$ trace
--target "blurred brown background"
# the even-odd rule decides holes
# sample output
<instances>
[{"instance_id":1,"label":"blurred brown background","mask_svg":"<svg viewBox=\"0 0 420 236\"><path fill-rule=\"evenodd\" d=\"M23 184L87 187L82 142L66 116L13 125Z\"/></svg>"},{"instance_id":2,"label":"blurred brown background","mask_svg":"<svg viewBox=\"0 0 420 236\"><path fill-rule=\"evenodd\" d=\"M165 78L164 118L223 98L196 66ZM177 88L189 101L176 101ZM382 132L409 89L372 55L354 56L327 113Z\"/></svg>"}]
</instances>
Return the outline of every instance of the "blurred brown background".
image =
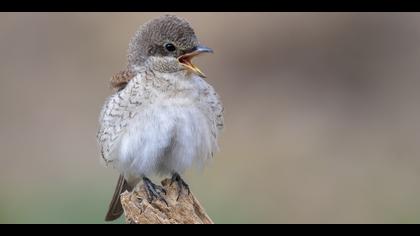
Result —
<instances>
[{"instance_id":1,"label":"blurred brown background","mask_svg":"<svg viewBox=\"0 0 420 236\"><path fill-rule=\"evenodd\" d=\"M420 217L420 99L420 14L409 13L175 13L190 21L201 41L215 50L215 54L195 60L208 76L208 80L220 94L224 102L226 128L220 141L221 151L204 171L190 171L185 177L216 223L420 223ZM129 40L140 24L164 13L0 13L0 223L101 223L116 183L117 173L102 166L95 138L101 106L110 92L108 84L111 75L126 67L126 52Z\"/></svg>"}]
</instances>

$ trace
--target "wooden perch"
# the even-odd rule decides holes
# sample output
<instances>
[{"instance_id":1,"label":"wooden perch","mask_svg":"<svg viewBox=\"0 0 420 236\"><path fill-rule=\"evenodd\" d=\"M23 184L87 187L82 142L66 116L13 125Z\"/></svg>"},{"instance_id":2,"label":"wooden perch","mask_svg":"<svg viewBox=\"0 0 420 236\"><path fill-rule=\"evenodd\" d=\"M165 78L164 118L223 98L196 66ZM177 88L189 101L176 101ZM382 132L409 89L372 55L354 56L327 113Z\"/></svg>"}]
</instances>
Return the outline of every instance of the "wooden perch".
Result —
<instances>
[{"instance_id":1,"label":"wooden perch","mask_svg":"<svg viewBox=\"0 0 420 236\"><path fill-rule=\"evenodd\" d=\"M150 204L147 198L147 194L144 185L137 186L137 188L131 192L127 191L121 194L121 201L124 211L126 223L135 224L214 224L198 201L194 196L192 192L188 195L186 192L182 192L181 195L178 194L178 184L171 184L171 179L166 179L162 181L162 186L166 191L165 199L167 200L168 206L163 202L155 199ZM178 195L179 195L179 199L177 201Z\"/></svg>"}]
</instances>

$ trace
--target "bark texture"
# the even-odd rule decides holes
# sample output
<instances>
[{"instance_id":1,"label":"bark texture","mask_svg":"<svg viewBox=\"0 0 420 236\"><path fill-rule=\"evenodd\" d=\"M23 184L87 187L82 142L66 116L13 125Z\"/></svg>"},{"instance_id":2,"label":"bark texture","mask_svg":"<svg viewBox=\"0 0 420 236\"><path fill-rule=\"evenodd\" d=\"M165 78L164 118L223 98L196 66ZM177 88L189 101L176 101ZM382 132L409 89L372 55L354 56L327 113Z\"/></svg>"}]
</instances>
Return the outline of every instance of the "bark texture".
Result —
<instances>
[{"instance_id":1,"label":"bark texture","mask_svg":"<svg viewBox=\"0 0 420 236\"><path fill-rule=\"evenodd\" d=\"M162 181L162 186L166 191L165 198L168 204L156 199L149 203L144 185L142 184L138 186L131 192L125 192L121 194L121 201L124 211L126 223L133 224L213 224L213 222L207 214L199 202L192 193L188 194L186 190L179 194L179 189L176 183L171 184L171 179L166 179Z\"/></svg>"}]
</instances>

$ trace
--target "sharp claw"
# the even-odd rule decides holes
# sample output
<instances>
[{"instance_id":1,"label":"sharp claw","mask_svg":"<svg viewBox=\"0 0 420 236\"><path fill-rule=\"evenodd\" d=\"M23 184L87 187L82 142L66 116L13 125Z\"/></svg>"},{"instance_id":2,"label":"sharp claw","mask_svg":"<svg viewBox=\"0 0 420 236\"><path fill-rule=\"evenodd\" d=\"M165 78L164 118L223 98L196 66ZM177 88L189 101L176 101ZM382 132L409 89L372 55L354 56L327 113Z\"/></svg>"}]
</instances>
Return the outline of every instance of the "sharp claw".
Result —
<instances>
[{"instance_id":1,"label":"sharp claw","mask_svg":"<svg viewBox=\"0 0 420 236\"><path fill-rule=\"evenodd\" d=\"M169 205L166 200L166 199L161 196L158 198L158 199L162 201L166 204L167 207L169 207Z\"/></svg>"},{"instance_id":2,"label":"sharp claw","mask_svg":"<svg viewBox=\"0 0 420 236\"><path fill-rule=\"evenodd\" d=\"M188 185L180 176L180 175L176 173L174 174L173 175L171 181L171 186L173 182L177 182L178 186L178 194L177 201L179 200L180 196L182 193L184 189L186 189L188 193L189 196L190 194L190 189Z\"/></svg>"},{"instance_id":3,"label":"sharp claw","mask_svg":"<svg viewBox=\"0 0 420 236\"><path fill-rule=\"evenodd\" d=\"M145 184L145 188L148 196L148 200L150 204L155 199L157 199L162 201L168 206L169 206L166 200L161 194L162 193L164 193L166 196L166 191L163 187L156 185L147 178L145 177L144 176L143 180Z\"/></svg>"}]
</instances>

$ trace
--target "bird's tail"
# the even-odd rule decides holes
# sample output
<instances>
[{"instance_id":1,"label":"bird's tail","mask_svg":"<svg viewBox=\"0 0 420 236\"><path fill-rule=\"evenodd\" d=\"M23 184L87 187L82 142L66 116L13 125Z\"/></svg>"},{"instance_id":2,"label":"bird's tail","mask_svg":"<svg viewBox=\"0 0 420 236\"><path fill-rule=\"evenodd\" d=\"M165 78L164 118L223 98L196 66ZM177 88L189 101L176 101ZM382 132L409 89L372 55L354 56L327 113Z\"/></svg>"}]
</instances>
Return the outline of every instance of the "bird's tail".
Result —
<instances>
[{"instance_id":1,"label":"bird's tail","mask_svg":"<svg viewBox=\"0 0 420 236\"><path fill-rule=\"evenodd\" d=\"M118 219L123 213L124 212L121 204L120 195L123 192L131 189L127 182L122 175L120 175L117 184L113 197L109 205L109 208L105 218L105 221L112 221Z\"/></svg>"}]
</instances>

